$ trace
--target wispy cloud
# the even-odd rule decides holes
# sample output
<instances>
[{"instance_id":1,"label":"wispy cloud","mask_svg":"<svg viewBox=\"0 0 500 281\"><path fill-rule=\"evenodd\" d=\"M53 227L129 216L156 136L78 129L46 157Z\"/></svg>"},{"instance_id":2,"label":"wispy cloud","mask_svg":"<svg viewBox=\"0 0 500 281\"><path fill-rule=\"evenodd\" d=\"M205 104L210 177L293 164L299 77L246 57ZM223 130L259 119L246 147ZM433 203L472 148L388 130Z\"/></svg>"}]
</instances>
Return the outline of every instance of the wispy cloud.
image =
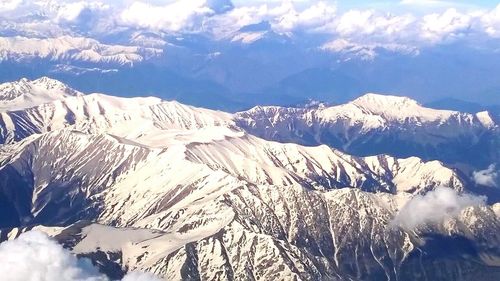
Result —
<instances>
[{"instance_id":1,"label":"wispy cloud","mask_svg":"<svg viewBox=\"0 0 500 281\"><path fill-rule=\"evenodd\" d=\"M498 173L494 164L491 164L487 169L473 172L473 178L476 184L481 185L492 187L498 187L497 182L498 177Z\"/></svg>"},{"instance_id":2,"label":"wispy cloud","mask_svg":"<svg viewBox=\"0 0 500 281\"><path fill-rule=\"evenodd\" d=\"M22 2L22 0L0 0L0 12L7 11L11 11L16 9Z\"/></svg>"},{"instance_id":3,"label":"wispy cloud","mask_svg":"<svg viewBox=\"0 0 500 281\"><path fill-rule=\"evenodd\" d=\"M477 196L470 194L460 194L456 191L450 188L441 187L422 195L418 195L414 197L402 207L393 220L392 224L407 230L412 230L420 226L428 224L434 224L442 222L445 218L456 217L464 209L473 206L480 206L485 204L486 198L482 196Z\"/></svg>"}]
</instances>

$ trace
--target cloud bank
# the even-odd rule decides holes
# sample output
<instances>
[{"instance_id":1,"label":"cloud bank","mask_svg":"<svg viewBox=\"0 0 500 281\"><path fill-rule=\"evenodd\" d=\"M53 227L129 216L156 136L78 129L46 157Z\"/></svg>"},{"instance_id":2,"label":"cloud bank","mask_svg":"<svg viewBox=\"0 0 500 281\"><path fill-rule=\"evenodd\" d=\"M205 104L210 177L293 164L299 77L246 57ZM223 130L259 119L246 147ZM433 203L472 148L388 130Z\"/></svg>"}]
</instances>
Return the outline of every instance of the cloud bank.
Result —
<instances>
[{"instance_id":1,"label":"cloud bank","mask_svg":"<svg viewBox=\"0 0 500 281\"><path fill-rule=\"evenodd\" d=\"M98 0L92 1L59 0L51 1L14 1L0 1L0 17L8 27L32 29L38 32L53 32L56 26L63 32L71 33L83 30L99 35L122 31L126 28L172 33L200 33L217 38L226 38L245 26L262 22L268 22L274 32L283 34L298 33L314 33L329 36L331 41L342 39L361 44L396 44L416 46L436 44L469 38L474 41L478 36L486 38L500 38L500 4L494 8L489 10L477 7L473 9L461 9L460 5L422 14L415 13L410 9L400 11L396 13L386 11L382 9L355 9L339 12L335 2L327 1L311 1L299 3L292 1L269 1L265 2L253 1L241 3L235 5L229 0L207 0L177 1L167 0L148 1L142 0L102 1ZM427 2L442 2L440 1L423 1Z\"/></svg>"},{"instance_id":2,"label":"cloud bank","mask_svg":"<svg viewBox=\"0 0 500 281\"><path fill-rule=\"evenodd\" d=\"M491 187L498 187L497 183L498 173L496 170L496 166L492 163L487 169L473 172L473 178L476 184Z\"/></svg>"},{"instance_id":3,"label":"cloud bank","mask_svg":"<svg viewBox=\"0 0 500 281\"><path fill-rule=\"evenodd\" d=\"M450 188L441 187L422 195L418 195L412 198L399 212L392 221L392 226L398 226L407 230L412 230L420 226L428 224L434 224L442 222L444 219L458 216L463 209L473 206L480 206L485 204L486 198L482 196L477 196L469 194L460 194L456 191Z\"/></svg>"},{"instance_id":4,"label":"cloud bank","mask_svg":"<svg viewBox=\"0 0 500 281\"><path fill-rule=\"evenodd\" d=\"M88 259L79 259L43 233L38 231L31 231L22 234L17 239L5 242L0 245L0 276L3 281L52 281L56 280L61 281L110 281L107 277L98 272L97 270ZM149 274L137 272L131 272L124 277L123 281L158 281L161 280Z\"/></svg>"}]
</instances>

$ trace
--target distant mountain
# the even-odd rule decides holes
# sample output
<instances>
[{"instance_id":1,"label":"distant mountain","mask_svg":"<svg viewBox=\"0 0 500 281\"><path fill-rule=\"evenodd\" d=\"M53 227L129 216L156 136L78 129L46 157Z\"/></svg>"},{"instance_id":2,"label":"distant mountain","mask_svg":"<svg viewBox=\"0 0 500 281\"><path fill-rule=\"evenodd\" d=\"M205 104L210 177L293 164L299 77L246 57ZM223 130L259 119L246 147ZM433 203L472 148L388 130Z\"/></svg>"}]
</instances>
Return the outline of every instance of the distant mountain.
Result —
<instances>
[{"instance_id":1,"label":"distant mountain","mask_svg":"<svg viewBox=\"0 0 500 281\"><path fill-rule=\"evenodd\" d=\"M30 38L17 36L11 37L0 37L0 61L9 61L28 62L33 59L46 59L50 61L72 62L70 61L106 64L129 65L161 55L162 49L144 48L129 46L111 45L103 44L94 39L82 37L63 36L54 38Z\"/></svg>"},{"instance_id":2,"label":"distant mountain","mask_svg":"<svg viewBox=\"0 0 500 281\"><path fill-rule=\"evenodd\" d=\"M309 99L315 99L336 103L347 102L367 92L379 92L405 95L425 103L450 96L483 104L494 104L499 98L500 85L490 74L500 72L497 53L459 45L445 45L421 49L418 53L399 50L394 46L386 48L371 46L354 49L363 53L367 47L373 57L367 59L352 52L353 46L332 50L319 47L326 42L322 35L277 33L268 22L263 21L226 34L216 40L199 34L171 34L141 30L125 30L100 38L91 38L77 34L44 37L15 34L0 36L0 83L15 80L24 76L34 79L41 76L54 77L83 92L103 92L119 95L139 96L154 95L167 99L174 98L188 104L230 111L240 111L258 105L274 105L287 106Z\"/></svg>"},{"instance_id":3,"label":"distant mountain","mask_svg":"<svg viewBox=\"0 0 500 281\"><path fill-rule=\"evenodd\" d=\"M387 96L372 94L367 94L351 102L336 106L313 108L290 108L273 106L263 107L259 106L236 114L237 124L249 132L269 140L284 142L291 142L307 145L325 144L356 155L370 155L386 153L400 157L416 155L425 159L435 159L450 163L466 163L484 167L499 160L500 135L497 117L487 112L472 114L446 110L437 110L423 107L414 100L405 97Z\"/></svg>"}]
</instances>

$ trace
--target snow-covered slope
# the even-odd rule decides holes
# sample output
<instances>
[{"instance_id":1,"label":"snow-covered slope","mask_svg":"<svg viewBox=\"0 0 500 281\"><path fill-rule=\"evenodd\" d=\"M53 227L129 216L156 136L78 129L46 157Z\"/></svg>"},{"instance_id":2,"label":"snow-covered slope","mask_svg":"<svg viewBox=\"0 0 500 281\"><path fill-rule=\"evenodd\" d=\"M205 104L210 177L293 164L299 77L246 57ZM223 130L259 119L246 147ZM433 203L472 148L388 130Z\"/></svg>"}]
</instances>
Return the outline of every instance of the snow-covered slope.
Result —
<instances>
[{"instance_id":1,"label":"snow-covered slope","mask_svg":"<svg viewBox=\"0 0 500 281\"><path fill-rule=\"evenodd\" d=\"M415 55L419 54L418 48L410 46L399 44L362 44L354 42L344 39L337 39L326 43L319 47L319 49L329 52L338 54L343 60L347 61L358 58L367 61L373 61L381 52L387 52L396 54Z\"/></svg>"},{"instance_id":2,"label":"snow-covered slope","mask_svg":"<svg viewBox=\"0 0 500 281\"><path fill-rule=\"evenodd\" d=\"M102 264L115 263L123 270L139 269L153 272L167 280L194 279L235 280L252 276L256 279L364 279L370 276L400 278L412 275L419 260L412 257L419 253L423 237L393 229L390 223L397 209L414 194L445 185L462 191L467 183L458 174L437 162L425 163L416 158L400 160L385 156L361 158L349 156L324 146L309 147L271 142L231 130L217 134L203 134L203 140L182 130L170 130L171 137L160 146L152 147L133 141L105 134L85 134L67 129L30 136L21 142L2 146L1 157L2 198L7 198L11 205L3 205L2 214L17 214L1 220L12 225L66 225L80 219L85 219L116 227L93 226L82 230L74 229L55 237L71 247L75 253L90 257ZM492 217L493 211L486 207L480 211L481 225L497 231L496 217ZM437 259L435 267L454 272L466 267L460 264L447 265L447 260ZM487 256L495 259L495 253L486 251ZM482 262L475 264L475 268L485 267ZM143 230L126 229L122 227L139 228ZM469 235L473 241L479 238ZM206 127L211 130L219 127Z\"/></svg>"},{"instance_id":3,"label":"snow-covered slope","mask_svg":"<svg viewBox=\"0 0 500 281\"><path fill-rule=\"evenodd\" d=\"M104 208L100 217L109 223L120 221L125 225L136 224L157 228L163 228L154 218L158 215L149 212L162 209L181 200L184 206L210 195L228 191L241 186L265 186L300 187L311 190L327 190L346 187L353 187L372 192L378 191L391 193L404 192L416 193L442 186L450 186L462 192L466 182L454 171L437 162L423 162L417 158L400 159L384 156L361 158L349 156L324 146L308 148L293 144L283 144L265 141L254 137L231 131L216 131L226 137L214 134L212 140L207 133L201 141L199 136L172 132L168 140L162 145L154 148L138 142L106 134L87 134L67 129L63 129L28 138L19 143L1 147L0 174L6 179L1 183L7 189L3 195L15 200L15 208L8 208L4 213L10 216L9 221L25 224L30 224L42 221L58 224L81 216L88 219L95 219L96 207L100 206ZM61 204L54 215L54 204ZM54 198L54 194L69 198ZM197 196L187 196L192 193L201 193ZM7 186L18 186L13 191Z\"/></svg>"},{"instance_id":4,"label":"snow-covered slope","mask_svg":"<svg viewBox=\"0 0 500 281\"><path fill-rule=\"evenodd\" d=\"M96 63L109 63L123 65L129 65L160 55L163 50L154 48L146 48L133 46L111 45L103 44L94 39L79 37L64 36L52 38L31 38L17 36L13 37L0 37L0 61L25 61L33 59L48 59L48 60L85 62Z\"/></svg>"},{"instance_id":5,"label":"snow-covered slope","mask_svg":"<svg viewBox=\"0 0 500 281\"><path fill-rule=\"evenodd\" d=\"M17 105L17 100L3 100L6 109L10 108L15 101L14 109L31 106L22 110L0 112L0 143L12 143L31 135L68 127L77 130L87 132L107 132L132 139L150 139L149 145L154 145L154 137L159 138L162 132L168 134L167 130L178 129L178 130L195 131L207 126L217 126L234 127L231 115L226 113L201 109L183 105L175 101L167 102L157 98L121 98L99 94L65 96L60 94L60 91L50 91L51 95L45 95L37 90L30 94L30 85L20 89L17 85L36 84L41 79L31 82L21 81L10 84L3 84L14 88L19 94L22 99ZM25 97L30 99L29 103L25 102ZM75 90L64 90L72 92Z\"/></svg>"},{"instance_id":6,"label":"snow-covered slope","mask_svg":"<svg viewBox=\"0 0 500 281\"><path fill-rule=\"evenodd\" d=\"M357 155L368 155L387 153L400 157L417 156L427 159L437 159L447 162L470 162L474 164L487 164L499 159L499 130L498 121L486 111L474 115L454 111L425 108L409 98L374 94L367 94L351 102L338 106L311 108L290 108L271 106L263 107L259 106L236 114L237 124L249 132L266 139L284 142L292 142L309 145L326 144ZM479 154L473 159L474 154Z\"/></svg>"},{"instance_id":7,"label":"snow-covered slope","mask_svg":"<svg viewBox=\"0 0 500 281\"><path fill-rule=\"evenodd\" d=\"M79 96L83 94L56 80L47 77L43 77L32 81L26 79L22 79L18 81L0 84L0 112L11 111L15 111L32 107L38 105L54 101L63 99L70 96Z\"/></svg>"}]
</instances>

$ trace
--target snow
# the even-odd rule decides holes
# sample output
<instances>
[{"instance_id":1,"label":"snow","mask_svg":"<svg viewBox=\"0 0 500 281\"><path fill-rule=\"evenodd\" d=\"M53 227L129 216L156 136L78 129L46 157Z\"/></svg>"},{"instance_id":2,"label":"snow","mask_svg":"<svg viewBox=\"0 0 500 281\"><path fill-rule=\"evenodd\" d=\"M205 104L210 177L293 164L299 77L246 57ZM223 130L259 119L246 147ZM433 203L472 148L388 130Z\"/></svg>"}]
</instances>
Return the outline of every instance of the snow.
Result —
<instances>
[{"instance_id":1,"label":"snow","mask_svg":"<svg viewBox=\"0 0 500 281\"><path fill-rule=\"evenodd\" d=\"M393 121L391 120L403 121L408 118L413 118L423 123L430 122L434 122L438 120L445 120L454 115L459 114L458 112L447 110L439 110L423 107L415 100L405 97L368 93L350 102L368 114L378 115L388 120Z\"/></svg>"},{"instance_id":2,"label":"snow","mask_svg":"<svg viewBox=\"0 0 500 281\"><path fill-rule=\"evenodd\" d=\"M493 128L498 126L494 120L493 119L490 113L486 111L484 111L476 113L476 116L483 125L484 127L489 128Z\"/></svg>"},{"instance_id":3,"label":"snow","mask_svg":"<svg viewBox=\"0 0 500 281\"><path fill-rule=\"evenodd\" d=\"M255 42L262 38L266 33L267 32L242 32L244 33L239 33L234 36L231 40L233 42L240 42L244 44L250 44Z\"/></svg>"},{"instance_id":4,"label":"snow","mask_svg":"<svg viewBox=\"0 0 500 281\"><path fill-rule=\"evenodd\" d=\"M14 37L0 37L0 61L7 60L25 60L35 58L44 58L52 60L69 59L86 62L101 63L132 64L158 55L162 53L162 49L152 48L144 48L132 46L111 45L103 44L94 39L79 37L63 36L51 38L31 38L16 36Z\"/></svg>"},{"instance_id":5,"label":"snow","mask_svg":"<svg viewBox=\"0 0 500 281\"><path fill-rule=\"evenodd\" d=\"M120 229L98 224L91 224L91 225L84 227L81 232L83 239L79 243L74 246L73 251L75 253L90 253L99 250L109 252L114 252L121 251L124 246L128 244L132 244L157 237L161 235L161 232L156 232L151 230L141 229L132 229L122 228Z\"/></svg>"},{"instance_id":6,"label":"snow","mask_svg":"<svg viewBox=\"0 0 500 281\"><path fill-rule=\"evenodd\" d=\"M161 140L165 141L165 145L169 143L170 138L176 135L173 130L178 130L179 135L195 135L195 139L202 141L212 138L220 138L219 134L226 135L232 135L231 128L235 127L230 114L187 106L174 101L164 101L156 97L134 98L121 98L96 93L87 95L82 94L69 88L60 82L56 83L46 77L33 81L23 79L17 82L3 84L3 90L4 96L13 96L11 99L4 98L1 109L8 110L1 115L6 130L1 132L5 141L18 141L18 137L70 127L83 132L106 132L122 138L126 138L132 141L136 140L155 147L162 147ZM22 115L11 111L25 109ZM17 119L17 127L12 124L12 118ZM199 130L206 127L215 127L211 130ZM182 142L180 137L176 140Z\"/></svg>"},{"instance_id":7,"label":"snow","mask_svg":"<svg viewBox=\"0 0 500 281\"><path fill-rule=\"evenodd\" d=\"M345 39L336 39L326 43L319 47L322 50L342 54L345 60L347 61L357 57L361 58L363 60L371 61L378 55L378 51L382 49L390 52L403 54L410 55L419 55L419 50L414 47L401 44L393 43L364 44L356 43Z\"/></svg>"},{"instance_id":8,"label":"snow","mask_svg":"<svg viewBox=\"0 0 500 281\"><path fill-rule=\"evenodd\" d=\"M70 88L66 85L56 80L45 77L40 78L32 81L24 78L18 81L0 84L0 111L14 111L29 108L38 105L58 100L61 100L67 97L83 95L83 94Z\"/></svg>"}]
</instances>

